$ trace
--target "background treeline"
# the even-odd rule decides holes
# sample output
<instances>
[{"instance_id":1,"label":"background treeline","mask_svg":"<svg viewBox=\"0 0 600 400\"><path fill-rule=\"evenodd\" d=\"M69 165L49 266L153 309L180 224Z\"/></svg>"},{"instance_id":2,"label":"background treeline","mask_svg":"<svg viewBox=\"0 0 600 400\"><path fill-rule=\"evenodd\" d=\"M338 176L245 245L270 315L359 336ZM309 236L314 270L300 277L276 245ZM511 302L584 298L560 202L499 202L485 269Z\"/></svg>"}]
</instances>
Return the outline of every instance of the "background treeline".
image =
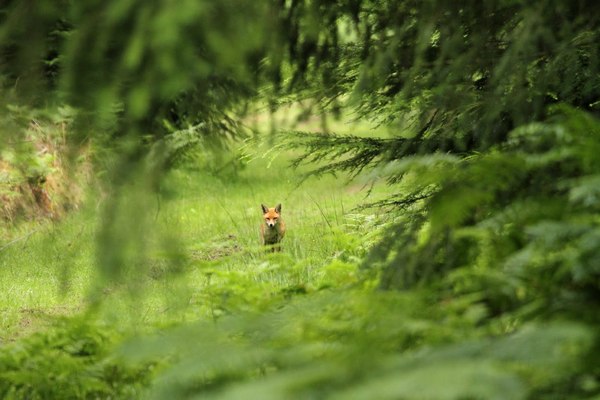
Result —
<instances>
[{"instance_id":1,"label":"background treeline","mask_svg":"<svg viewBox=\"0 0 600 400\"><path fill-rule=\"evenodd\" d=\"M104 197L97 234L96 266L104 282L125 282L132 265L149 265L143 234L154 229L156 200L174 193L171 171L198 161L199 152L222 154L237 140L257 135L246 122L259 105L270 114L286 104L309 104L303 112L371 122L389 134L379 135L367 130L335 135L324 117L321 135L279 128L273 119L260 133L272 150L293 149L295 167L309 165L313 175L336 174L389 185L386 197L367 205L389 217L382 225L363 225L378 234L365 249L349 234L340 245L352 254L322 261L337 279L313 286L298 283L282 298L230 313L210 321L190 322L123 346L133 367L115 362L115 374L93 380L133 389L149 385L157 396L220 396L380 398L594 398L599 395L600 201L600 14L594 1L470 1L334 0L149 2L132 0L44 1L6 2L0 7L1 163L3 200L31 192L29 203L45 204L58 155L39 149L46 126L59 133L64 161L79 171L64 179L81 179L94 171ZM170 232L164 249L174 270L182 270L187 258ZM19 363L0 360L7 377L19 376ZM4 218L14 220L19 207L3 205ZM80 201L79 196L64 196L62 210ZM3 393L20 393L14 378ZM234 284L249 288L254 284L241 278ZM193 338L192 351L180 346ZM299 266L293 258L279 263ZM40 205L50 215L54 206ZM88 396L84 389L73 397ZM93 303L102 297L98 288Z\"/></svg>"}]
</instances>

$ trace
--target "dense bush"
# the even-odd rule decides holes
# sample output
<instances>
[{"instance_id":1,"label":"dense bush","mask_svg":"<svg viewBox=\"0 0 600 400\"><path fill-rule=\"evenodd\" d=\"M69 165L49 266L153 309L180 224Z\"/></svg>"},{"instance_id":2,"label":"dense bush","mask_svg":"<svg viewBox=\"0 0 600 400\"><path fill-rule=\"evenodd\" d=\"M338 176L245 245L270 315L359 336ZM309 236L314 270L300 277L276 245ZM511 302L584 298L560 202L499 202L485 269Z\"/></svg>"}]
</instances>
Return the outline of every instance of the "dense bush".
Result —
<instances>
[{"instance_id":1,"label":"dense bush","mask_svg":"<svg viewBox=\"0 0 600 400\"><path fill-rule=\"evenodd\" d=\"M96 324L90 320L78 318L64 321L45 332L37 333L11 344L2 346L0 356L0 395L6 399L43 399L54 398L71 399L94 398L135 398L139 396L145 384L152 375L152 365L147 364L133 368L125 366L122 361L112 355L115 344L119 341L121 335L107 327Z\"/></svg>"}]
</instances>

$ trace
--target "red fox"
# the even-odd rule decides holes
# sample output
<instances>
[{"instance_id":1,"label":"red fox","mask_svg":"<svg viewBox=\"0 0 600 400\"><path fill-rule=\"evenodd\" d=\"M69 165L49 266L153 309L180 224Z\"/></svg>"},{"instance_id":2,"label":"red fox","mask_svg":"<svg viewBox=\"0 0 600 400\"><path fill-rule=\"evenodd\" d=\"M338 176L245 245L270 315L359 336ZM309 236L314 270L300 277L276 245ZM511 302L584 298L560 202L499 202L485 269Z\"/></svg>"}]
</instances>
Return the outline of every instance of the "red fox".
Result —
<instances>
[{"instance_id":1,"label":"red fox","mask_svg":"<svg viewBox=\"0 0 600 400\"><path fill-rule=\"evenodd\" d=\"M281 250L280 243L285 234L285 222L280 218L281 208L281 204L279 204L273 208L269 208L262 204L261 204L264 220L264 222L261 226L260 232L262 241L264 245L273 245L273 252Z\"/></svg>"}]
</instances>

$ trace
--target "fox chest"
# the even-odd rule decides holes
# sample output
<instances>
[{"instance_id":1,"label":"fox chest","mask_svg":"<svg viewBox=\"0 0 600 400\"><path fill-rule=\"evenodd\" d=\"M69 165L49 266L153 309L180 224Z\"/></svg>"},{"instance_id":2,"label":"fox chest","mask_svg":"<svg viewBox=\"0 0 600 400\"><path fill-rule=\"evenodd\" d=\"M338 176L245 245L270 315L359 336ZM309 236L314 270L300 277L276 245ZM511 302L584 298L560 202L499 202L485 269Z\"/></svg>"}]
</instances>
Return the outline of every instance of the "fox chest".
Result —
<instances>
[{"instance_id":1,"label":"fox chest","mask_svg":"<svg viewBox=\"0 0 600 400\"><path fill-rule=\"evenodd\" d=\"M263 225L262 227L263 239L265 244L275 244L280 242L283 235L278 226L272 227L268 227Z\"/></svg>"}]
</instances>

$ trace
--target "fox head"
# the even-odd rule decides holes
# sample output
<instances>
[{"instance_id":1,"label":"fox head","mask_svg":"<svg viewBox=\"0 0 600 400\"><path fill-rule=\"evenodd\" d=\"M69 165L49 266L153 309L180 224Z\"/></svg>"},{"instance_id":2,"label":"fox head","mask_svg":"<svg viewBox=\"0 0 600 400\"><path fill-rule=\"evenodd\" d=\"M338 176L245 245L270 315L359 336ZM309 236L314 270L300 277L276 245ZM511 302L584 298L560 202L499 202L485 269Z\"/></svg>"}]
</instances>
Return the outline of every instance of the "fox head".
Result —
<instances>
[{"instance_id":1,"label":"fox head","mask_svg":"<svg viewBox=\"0 0 600 400\"><path fill-rule=\"evenodd\" d=\"M278 222L280 216L281 210L281 204L279 204L274 208L269 208L263 204L261 204L263 215L265 222L268 227L274 227Z\"/></svg>"}]
</instances>

